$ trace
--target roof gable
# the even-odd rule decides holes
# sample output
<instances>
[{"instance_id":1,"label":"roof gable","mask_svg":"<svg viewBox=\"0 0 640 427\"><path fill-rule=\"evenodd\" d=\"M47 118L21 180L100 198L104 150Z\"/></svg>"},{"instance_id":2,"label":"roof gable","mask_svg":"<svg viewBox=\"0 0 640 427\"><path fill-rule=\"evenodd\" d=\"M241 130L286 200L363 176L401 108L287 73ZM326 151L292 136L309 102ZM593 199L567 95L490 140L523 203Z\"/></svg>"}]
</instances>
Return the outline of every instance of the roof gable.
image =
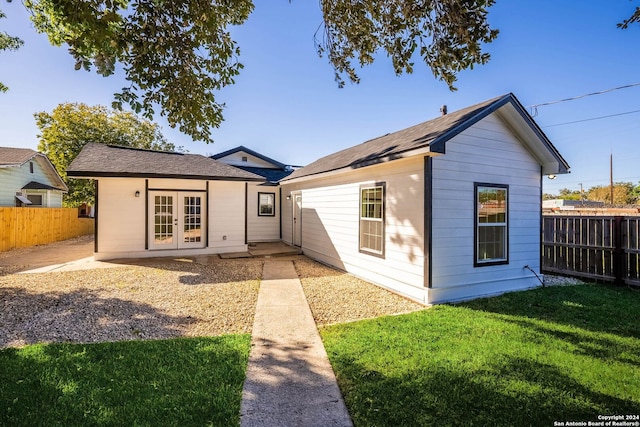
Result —
<instances>
[{"instance_id":1,"label":"roof gable","mask_svg":"<svg viewBox=\"0 0 640 427\"><path fill-rule=\"evenodd\" d=\"M144 177L219 180L264 181L261 176L236 168L202 155L139 149L129 147L94 143L88 143L68 167L67 175L71 177Z\"/></svg>"},{"instance_id":2,"label":"roof gable","mask_svg":"<svg viewBox=\"0 0 640 427\"><path fill-rule=\"evenodd\" d=\"M507 122L544 168L542 173L568 173L569 166L512 93L483 102L408 128L373 139L322 158L296 171L284 179L284 181L346 168L354 169L419 154L435 153L444 154L446 150L446 143L460 133L494 112L498 112L501 118Z\"/></svg>"},{"instance_id":3,"label":"roof gable","mask_svg":"<svg viewBox=\"0 0 640 427\"><path fill-rule=\"evenodd\" d=\"M210 156L212 158L234 166L259 168L268 169L286 169L286 165L250 149L243 146L238 146L238 147ZM243 157L247 158L247 161L243 161Z\"/></svg>"}]
</instances>

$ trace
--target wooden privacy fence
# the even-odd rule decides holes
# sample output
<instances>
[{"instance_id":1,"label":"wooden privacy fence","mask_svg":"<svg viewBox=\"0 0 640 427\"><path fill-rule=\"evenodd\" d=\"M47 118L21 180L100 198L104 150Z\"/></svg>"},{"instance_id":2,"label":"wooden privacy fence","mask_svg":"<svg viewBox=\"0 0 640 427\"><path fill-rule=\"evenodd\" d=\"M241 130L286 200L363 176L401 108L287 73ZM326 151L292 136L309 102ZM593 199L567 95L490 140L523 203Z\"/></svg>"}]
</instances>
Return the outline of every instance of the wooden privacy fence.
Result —
<instances>
[{"instance_id":1,"label":"wooden privacy fence","mask_svg":"<svg viewBox=\"0 0 640 427\"><path fill-rule=\"evenodd\" d=\"M0 207L0 251L6 251L11 249L31 246L59 241L83 235L92 234L94 230L94 220L90 218L78 218L78 208L51 208L13 207Z\"/></svg>"},{"instance_id":2,"label":"wooden privacy fence","mask_svg":"<svg viewBox=\"0 0 640 427\"><path fill-rule=\"evenodd\" d=\"M640 286L640 216L588 216L544 215L543 220L542 261L542 273L558 273L590 279Z\"/></svg>"}]
</instances>

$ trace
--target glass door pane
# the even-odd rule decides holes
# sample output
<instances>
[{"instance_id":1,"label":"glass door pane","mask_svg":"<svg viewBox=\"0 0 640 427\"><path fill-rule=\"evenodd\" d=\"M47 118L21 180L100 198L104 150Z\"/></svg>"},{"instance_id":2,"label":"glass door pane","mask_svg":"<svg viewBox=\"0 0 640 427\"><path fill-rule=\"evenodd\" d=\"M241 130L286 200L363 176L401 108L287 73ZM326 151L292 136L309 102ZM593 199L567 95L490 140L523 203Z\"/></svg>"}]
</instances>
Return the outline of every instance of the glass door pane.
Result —
<instances>
[{"instance_id":1,"label":"glass door pane","mask_svg":"<svg viewBox=\"0 0 640 427\"><path fill-rule=\"evenodd\" d=\"M202 225L201 208L202 198L199 196L183 196L183 228L182 243L198 243L202 241Z\"/></svg>"},{"instance_id":2,"label":"glass door pane","mask_svg":"<svg viewBox=\"0 0 640 427\"><path fill-rule=\"evenodd\" d=\"M169 244L173 242L173 196L155 196L155 225L154 244Z\"/></svg>"}]
</instances>

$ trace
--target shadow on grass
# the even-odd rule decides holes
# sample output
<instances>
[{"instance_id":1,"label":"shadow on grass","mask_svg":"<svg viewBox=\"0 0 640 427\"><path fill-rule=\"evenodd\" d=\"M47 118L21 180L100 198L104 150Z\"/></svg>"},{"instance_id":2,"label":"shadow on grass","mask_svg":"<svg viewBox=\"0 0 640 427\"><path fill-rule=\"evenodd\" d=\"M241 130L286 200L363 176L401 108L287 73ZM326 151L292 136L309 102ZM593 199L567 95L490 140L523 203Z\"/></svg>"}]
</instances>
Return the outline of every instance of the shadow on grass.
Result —
<instances>
[{"instance_id":1,"label":"shadow on grass","mask_svg":"<svg viewBox=\"0 0 640 427\"><path fill-rule=\"evenodd\" d=\"M175 337L181 335L188 325L197 320L189 316L170 316L148 304L117 298L105 298L96 291L82 288L71 292L59 292L33 293L17 287L0 287L0 348L10 345L21 345L48 342L76 342L76 343Z\"/></svg>"},{"instance_id":2,"label":"shadow on grass","mask_svg":"<svg viewBox=\"0 0 640 427\"><path fill-rule=\"evenodd\" d=\"M595 332L606 332L627 337L640 338L640 323L638 319L638 310L640 306L640 290L604 285L591 284L587 285L548 287L525 292L518 292L508 293L496 298L483 298L454 305L471 309L514 316L521 316L575 327Z\"/></svg>"},{"instance_id":3,"label":"shadow on grass","mask_svg":"<svg viewBox=\"0 0 640 427\"><path fill-rule=\"evenodd\" d=\"M0 425L22 426L45 425L75 426L96 425L104 426L135 425L225 426L238 425L242 389L250 343L249 335L231 335L220 337L91 344L62 344L36 345L18 349L0 349Z\"/></svg>"},{"instance_id":4,"label":"shadow on grass","mask_svg":"<svg viewBox=\"0 0 640 427\"><path fill-rule=\"evenodd\" d=\"M326 348L356 426L472 425L531 426L554 425L554 421L598 421L597 416L604 414L640 414L640 344L637 319L638 293L627 289L587 285L583 286L538 289L453 305L437 306L430 310L396 317L325 327L321 331Z\"/></svg>"},{"instance_id":5,"label":"shadow on grass","mask_svg":"<svg viewBox=\"0 0 640 427\"><path fill-rule=\"evenodd\" d=\"M517 357L506 357L497 364L488 365L486 371L470 372L455 366L431 365L427 362L399 375L385 375L376 370L371 370L361 365L357 359L338 356L331 359L334 366L338 366L340 384L352 417L356 426L456 426L535 426L554 425L554 421L597 421L597 415L605 413L628 414L638 413L638 403L614 397L587 388L556 367Z\"/></svg>"}]
</instances>

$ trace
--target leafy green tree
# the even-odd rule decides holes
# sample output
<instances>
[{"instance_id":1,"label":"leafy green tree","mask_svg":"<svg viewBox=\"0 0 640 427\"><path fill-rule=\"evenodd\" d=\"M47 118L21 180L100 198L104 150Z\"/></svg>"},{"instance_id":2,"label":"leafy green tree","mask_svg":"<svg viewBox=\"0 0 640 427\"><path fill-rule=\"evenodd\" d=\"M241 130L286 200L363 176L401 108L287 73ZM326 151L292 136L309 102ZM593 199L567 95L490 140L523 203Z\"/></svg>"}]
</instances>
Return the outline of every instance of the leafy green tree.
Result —
<instances>
[{"instance_id":1,"label":"leafy green tree","mask_svg":"<svg viewBox=\"0 0 640 427\"><path fill-rule=\"evenodd\" d=\"M16 37L11 36L5 32L0 31L0 51L11 50L9 51L17 50L23 43L23 41ZM6 92L9 88L0 81L0 92ZM0 9L0 19L6 18L6 16Z\"/></svg>"},{"instance_id":2,"label":"leafy green tree","mask_svg":"<svg viewBox=\"0 0 640 427\"><path fill-rule=\"evenodd\" d=\"M640 181L638 184L634 186L631 192L631 198L633 199L633 203L636 204L640 203Z\"/></svg>"},{"instance_id":3,"label":"leafy green tree","mask_svg":"<svg viewBox=\"0 0 640 427\"><path fill-rule=\"evenodd\" d=\"M570 200L581 200L581 195L579 190L572 190L567 188L559 189L559 193L558 197L559 199Z\"/></svg>"},{"instance_id":4,"label":"leafy green tree","mask_svg":"<svg viewBox=\"0 0 640 427\"><path fill-rule=\"evenodd\" d=\"M176 147L165 139L158 125L129 112L113 111L104 106L91 106L75 103L64 103L57 106L51 113L41 112L34 114L40 132L38 150L48 157L69 187L69 192L64 199L65 206L77 206L83 202L94 203L95 199L94 186L90 180L78 179L67 179L66 168L88 142L128 146L138 148L168 151L175 151ZM182 152L182 146L177 148Z\"/></svg>"}]
</instances>

